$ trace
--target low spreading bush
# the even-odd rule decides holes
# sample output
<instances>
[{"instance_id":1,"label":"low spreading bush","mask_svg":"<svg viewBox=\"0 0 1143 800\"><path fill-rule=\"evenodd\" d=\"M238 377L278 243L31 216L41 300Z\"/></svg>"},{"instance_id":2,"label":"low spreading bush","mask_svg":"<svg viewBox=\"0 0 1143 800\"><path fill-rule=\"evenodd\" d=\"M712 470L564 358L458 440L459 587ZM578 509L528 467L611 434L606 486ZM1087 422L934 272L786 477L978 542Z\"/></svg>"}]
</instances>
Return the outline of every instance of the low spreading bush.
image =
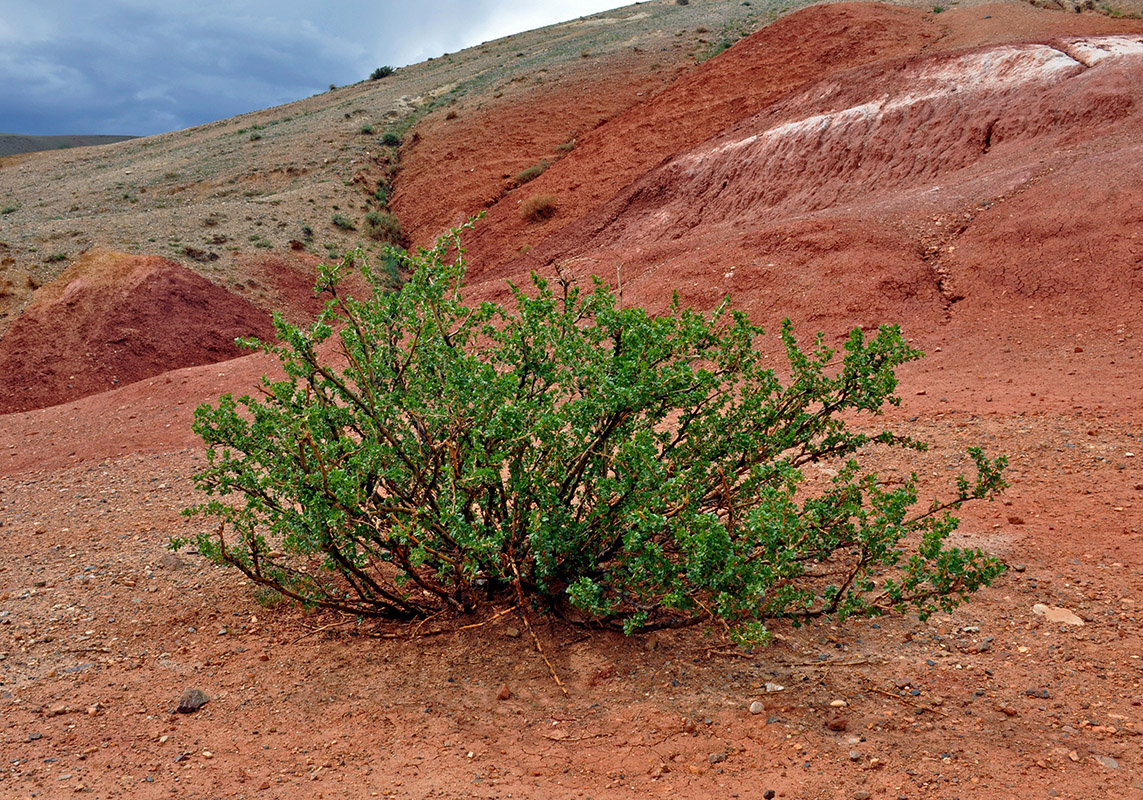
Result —
<instances>
[{"instance_id":1,"label":"low spreading bush","mask_svg":"<svg viewBox=\"0 0 1143 800\"><path fill-rule=\"evenodd\" d=\"M201 552L296 601L351 613L405 620L505 603L557 612L572 621L638 630L718 619L742 642L766 642L768 621L949 610L1004 570L998 561L976 550L945 546L961 503L1001 492L1004 461L971 449L976 477L959 477L950 498L917 509L916 478L885 484L858 460L877 448L924 448L923 444L895 433L854 431L849 421L897 403L895 368L920 356L892 326L868 338L855 328L839 354L818 340L807 352L799 347L788 322L781 329L790 375L784 383L756 346L762 331L725 303L707 315L674 304L661 316L620 305L608 287L534 278L528 290L512 286L512 304L467 305L462 299L463 253L455 233L417 256L400 255L411 275L398 291L386 291L359 251L321 270L317 288L333 297L308 329L275 318L279 342L257 345L281 359L285 379L264 379L261 394L198 407L193 427L207 445L207 466L194 477L206 500L186 511L217 522L195 542ZM379 288L366 298L345 296L340 281L354 270ZM803 467L826 460L837 475L813 490L803 478Z\"/></svg>"}]
</instances>

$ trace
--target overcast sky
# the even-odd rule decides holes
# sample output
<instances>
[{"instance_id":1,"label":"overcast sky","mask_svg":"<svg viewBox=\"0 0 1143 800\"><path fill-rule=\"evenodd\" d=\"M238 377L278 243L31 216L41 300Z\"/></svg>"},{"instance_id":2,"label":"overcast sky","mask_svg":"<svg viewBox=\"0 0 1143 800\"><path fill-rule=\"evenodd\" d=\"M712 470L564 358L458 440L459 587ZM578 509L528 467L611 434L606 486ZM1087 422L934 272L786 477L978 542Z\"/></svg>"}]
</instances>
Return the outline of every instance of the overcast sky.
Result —
<instances>
[{"instance_id":1,"label":"overcast sky","mask_svg":"<svg viewBox=\"0 0 1143 800\"><path fill-rule=\"evenodd\" d=\"M629 4L603 0L246 0L0 0L0 133L148 135L188 127L296 100L326 90L331 83L341 85L365 79L377 65L403 66L503 36Z\"/></svg>"}]
</instances>

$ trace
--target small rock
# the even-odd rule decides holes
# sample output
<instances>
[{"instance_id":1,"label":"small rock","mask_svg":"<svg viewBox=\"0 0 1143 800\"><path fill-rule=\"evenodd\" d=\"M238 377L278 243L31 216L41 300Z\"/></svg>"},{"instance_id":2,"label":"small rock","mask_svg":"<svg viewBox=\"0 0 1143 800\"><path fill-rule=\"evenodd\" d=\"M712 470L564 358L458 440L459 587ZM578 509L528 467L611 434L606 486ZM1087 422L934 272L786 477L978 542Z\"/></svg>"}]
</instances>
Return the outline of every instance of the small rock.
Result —
<instances>
[{"instance_id":1,"label":"small rock","mask_svg":"<svg viewBox=\"0 0 1143 800\"><path fill-rule=\"evenodd\" d=\"M162 555L159 562L160 566L168 569L175 570L186 567L186 563L175 554L170 552L167 552Z\"/></svg>"},{"instance_id":2,"label":"small rock","mask_svg":"<svg viewBox=\"0 0 1143 800\"><path fill-rule=\"evenodd\" d=\"M1032 610L1034 614L1045 617L1048 622L1081 626L1085 623L1081 618L1068 609L1049 606L1040 602L1034 605Z\"/></svg>"},{"instance_id":3,"label":"small rock","mask_svg":"<svg viewBox=\"0 0 1143 800\"><path fill-rule=\"evenodd\" d=\"M66 705L60 704L52 707L45 712L45 716L49 717L54 717L63 715L69 712L70 710Z\"/></svg>"},{"instance_id":4,"label":"small rock","mask_svg":"<svg viewBox=\"0 0 1143 800\"><path fill-rule=\"evenodd\" d=\"M1014 571L1018 573L1022 573L1026 571L1026 565L1022 563L1018 563L1013 566Z\"/></svg>"},{"instance_id":5,"label":"small rock","mask_svg":"<svg viewBox=\"0 0 1143 800\"><path fill-rule=\"evenodd\" d=\"M845 731L847 729L848 723L846 718L839 716L834 716L827 721L827 728L832 731L839 732Z\"/></svg>"},{"instance_id":6,"label":"small rock","mask_svg":"<svg viewBox=\"0 0 1143 800\"><path fill-rule=\"evenodd\" d=\"M498 701L505 701L511 698L513 695L512 691L506 683L502 683L500 686L496 697Z\"/></svg>"},{"instance_id":7,"label":"small rock","mask_svg":"<svg viewBox=\"0 0 1143 800\"><path fill-rule=\"evenodd\" d=\"M1119 764L1117 760L1111 757L1099 755L1094 757L1097 762L1110 769L1119 769Z\"/></svg>"},{"instance_id":8,"label":"small rock","mask_svg":"<svg viewBox=\"0 0 1143 800\"><path fill-rule=\"evenodd\" d=\"M830 706L836 708L843 708L848 706L847 701L840 699L836 699L830 702Z\"/></svg>"},{"instance_id":9,"label":"small rock","mask_svg":"<svg viewBox=\"0 0 1143 800\"><path fill-rule=\"evenodd\" d=\"M1018 709L1006 704L1002 704L998 706L998 710L1007 716L1014 717L1018 715Z\"/></svg>"},{"instance_id":10,"label":"small rock","mask_svg":"<svg viewBox=\"0 0 1143 800\"><path fill-rule=\"evenodd\" d=\"M28 741L37 741L43 738L43 734L38 732L33 732L28 735Z\"/></svg>"},{"instance_id":11,"label":"small rock","mask_svg":"<svg viewBox=\"0 0 1143 800\"><path fill-rule=\"evenodd\" d=\"M201 755L205 759L212 759L214 755L212 751L204 750Z\"/></svg>"},{"instance_id":12,"label":"small rock","mask_svg":"<svg viewBox=\"0 0 1143 800\"><path fill-rule=\"evenodd\" d=\"M1025 520L1018 516L1013 515L1008 517L1007 520L1009 524L1016 525L1025 525Z\"/></svg>"},{"instance_id":13,"label":"small rock","mask_svg":"<svg viewBox=\"0 0 1143 800\"><path fill-rule=\"evenodd\" d=\"M658 648L659 642L659 637L654 634L649 634L644 641L644 649L649 652L653 652Z\"/></svg>"},{"instance_id":14,"label":"small rock","mask_svg":"<svg viewBox=\"0 0 1143 800\"><path fill-rule=\"evenodd\" d=\"M505 635L511 638L518 638L521 634L520 630L514 627L508 627L505 631Z\"/></svg>"},{"instance_id":15,"label":"small rock","mask_svg":"<svg viewBox=\"0 0 1143 800\"><path fill-rule=\"evenodd\" d=\"M869 800L872 796L870 792L865 790L858 790L854 792L853 797L854 800Z\"/></svg>"},{"instance_id":16,"label":"small rock","mask_svg":"<svg viewBox=\"0 0 1143 800\"><path fill-rule=\"evenodd\" d=\"M773 800L775 794L774 790L766 790L763 794L764 800Z\"/></svg>"},{"instance_id":17,"label":"small rock","mask_svg":"<svg viewBox=\"0 0 1143 800\"><path fill-rule=\"evenodd\" d=\"M184 714L193 713L197 711L208 702L208 698L201 690L195 689L188 689L184 691L179 700L175 712Z\"/></svg>"},{"instance_id":18,"label":"small rock","mask_svg":"<svg viewBox=\"0 0 1143 800\"><path fill-rule=\"evenodd\" d=\"M776 683L770 682L766 682L763 688L767 693L771 693L780 692L785 690L784 686Z\"/></svg>"},{"instance_id":19,"label":"small rock","mask_svg":"<svg viewBox=\"0 0 1143 800\"><path fill-rule=\"evenodd\" d=\"M716 764L721 763L725 761L727 756L725 752L719 752L715 753L711 753L708 757L708 761L712 764Z\"/></svg>"},{"instance_id":20,"label":"small rock","mask_svg":"<svg viewBox=\"0 0 1143 800\"><path fill-rule=\"evenodd\" d=\"M749 712L754 715L761 714L765 709L765 705L760 701L755 700L751 703L749 707Z\"/></svg>"}]
</instances>

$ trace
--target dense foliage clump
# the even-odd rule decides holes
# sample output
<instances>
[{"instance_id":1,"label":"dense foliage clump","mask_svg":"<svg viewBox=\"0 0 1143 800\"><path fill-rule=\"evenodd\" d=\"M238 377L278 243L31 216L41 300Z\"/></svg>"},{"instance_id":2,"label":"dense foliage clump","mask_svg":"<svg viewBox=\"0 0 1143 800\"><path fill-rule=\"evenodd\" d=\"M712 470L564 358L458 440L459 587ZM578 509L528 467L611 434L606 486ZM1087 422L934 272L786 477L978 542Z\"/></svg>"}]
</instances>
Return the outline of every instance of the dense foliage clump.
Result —
<instances>
[{"instance_id":1,"label":"dense foliage clump","mask_svg":"<svg viewBox=\"0 0 1143 800\"><path fill-rule=\"evenodd\" d=\"M363 615L405 620L518 600L570 619L637 630L720 619L740 641L766 641L766 621L950 609L1004 570L995 558L944 543L958 522L951 512L970 499L990 499L1003 489L1003 461L970 449L978 474L959 478L951 499L918 509L915 477L887 487L857 460L875 448L923 448L924 444L890 432L856 432L845 422L897 402L895 368L920 356L892 326L869 338L854 329L839 354L818 341L808 353L798 347L788 322L780 332L790 367L783 381L755 346L762 331L724 303L708 316L674 304L661 316L622 306L608 287L534 278L528 290L512 286L512 307L463 302L464 256L455 234L405 260L411 276L398 291L384 291L359 251L321 270L318 288L333 297L309 329L276 319L279 342L258 345L282 360L284 380L264 379L261 397L230 397L196 411L195 430L207 444L208 466L195 477L208 499L187 512L213 517L218 528L197 538L200 551L301 602ZM340 279L355 269L379 288L365 299L345 296ZM829 461L837 474L811 491L802 468Z\"/></svg>"}]
</instances>

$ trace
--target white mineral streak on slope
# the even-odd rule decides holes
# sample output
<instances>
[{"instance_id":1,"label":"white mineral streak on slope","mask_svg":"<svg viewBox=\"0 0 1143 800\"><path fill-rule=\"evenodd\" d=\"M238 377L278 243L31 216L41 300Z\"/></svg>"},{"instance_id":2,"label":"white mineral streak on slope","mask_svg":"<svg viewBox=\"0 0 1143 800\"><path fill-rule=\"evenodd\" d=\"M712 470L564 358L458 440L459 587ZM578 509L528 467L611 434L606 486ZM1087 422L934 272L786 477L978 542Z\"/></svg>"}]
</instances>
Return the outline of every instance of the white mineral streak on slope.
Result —
<instances>
[{"instance_id":1,"label":"white mineral streak on slope","mask_svg":"<svg viewBox=\"0 0 1143 800\"><path fill-rule=\"evenodd\" d=\"M909 82L915 88L905 95L884 96L836 111L832 111L785 123L738 141L727 142L681 157L691 171L699 171L705 165L733 152L757 144L750 155L757 157L759 149L790 146L783 140L795 139L801 142L818 138L830 130L850 129L854 122L873 122L886 114L903 111L919 104L937 101L958 95L962 104L976 94L996 94L1026 87L1031 83L1053 84L1084 70L1084 65L1057 49L1041 45L1023 46L1007 46L964 55L941 63L911 76ZM815 92L823 99L841 89L838 84L828 89Z\"/></svg>"},{"instance_id":2,"label":"white mineral streak on slope","mask_svg":"<svg viewBox=\"0 0 1143 800\"><path fill-rule=\"evenodd\" d=\"M1143 37L1117 36L1070 38L1061 40L1070 55L1088 66L1092 66L1109 58L1128 57L1143 58Z\"/></svg>"},{"instance_id":3,"label":"white mineral streak on slope","mask_svg":"<svg viewBox=\"0 0 1143 800\"><path fill-rule=\"evenodd\" d=\"M1143 57L1143 36L1105 36L1063 39L1058 46L1038 45L1003 46L905 65L886 73L864 98L852 83L854 75L836 77L782 103L775 111L801 109L822 111L776 125L742 138L717 142L677 158L664 169L680 181L649 215L652 228L675 239L703 219L706 206L724 222L734 224L782 204L790 211L814 211L877 191L931 180L977 161L997 140L1021 136L1024 125L1033 125L1027 135L1036 135L1035 120L1019 114L1009 121L1008 112L1023 98L1047 93L1088 69L1088 65L1113 57ZM990 131L996 122L1003 122L994 138ZM773 116L759 115L762 124Z\"/></svg>"},{"instance_id":4,"label":"white mineral streak on slope","mask_svg":"<svg viewBox=\"0 0 1143 800\"><path fill-rule=\"evenodd\" d=\"M1060 93L1068 80L1087 72L1091 63L1113 60L1115 70L1143 68L1143 36L1073 37L1051 45L1011 45L888 66L877 76L853 72L827 79L754 118L758 127L745 136L723 138L678 157L655 172L627 200L644 206L642 214L630 215L617 225L639 238L681 238L694 226L717 224L739 228L772 213L806 213L865 198L876 192L924 186L984 158L993 146L1040 134L1061 123L1053 109L1071 107L1069 97Z\"/></svg>"}]
</instances>

